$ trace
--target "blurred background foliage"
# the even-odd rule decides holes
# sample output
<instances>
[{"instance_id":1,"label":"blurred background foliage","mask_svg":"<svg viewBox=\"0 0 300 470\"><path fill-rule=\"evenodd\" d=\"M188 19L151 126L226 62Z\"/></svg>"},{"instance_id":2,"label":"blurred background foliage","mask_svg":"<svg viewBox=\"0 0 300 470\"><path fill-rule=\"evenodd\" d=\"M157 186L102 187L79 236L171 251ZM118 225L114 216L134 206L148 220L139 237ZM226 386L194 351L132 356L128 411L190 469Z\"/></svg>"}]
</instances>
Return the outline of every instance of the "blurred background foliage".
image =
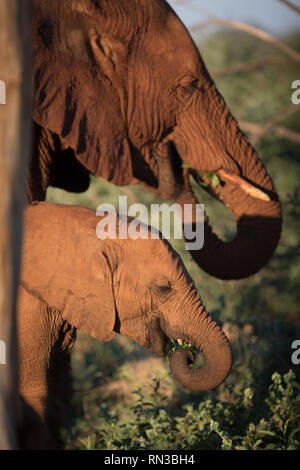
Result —
<instances>
[{"instance_id":1,"label":"blurred background foliage","mask_svg":"<svg viewBox=\"0 0 300 470\"><path fill-rule=\"evenodd\" d=\"M102 343L80 333L72 355L74 378L74 420L71 432L64 431L67 449L230 449L300 448L300 392L299 387L300 367L292 364L292 342L300 337L300 146L296 140L279 137L271 127L264 132L248 134L276 184L282 202L284 221L281 241L272 259L259 273L247 279L238 281L222 281L212 278L199 269L185 250L183 241L169 240L183 259L196 284L205 305L214 318L224 329L232 342L234 353L234 365L226 384L211 392L195 394L183 389L170 377L167 360L158 359L126 337L118 336L109 343ZM202 56L218 87L238 120L262 125L275 119L277 124L295 132L300 132L300 104L295 112L285 114L285 110L291 106L292 82L300 77L299 63L292 61L280 51L256 38L236 31L223 31L200 41L196 37ZM147 204L164 202L139 187L118 188L100 179L93 178L89 190L83 194L72 194L50 187L46 198L52 202L81 205L94 209L102 202L110 203L117 207L119 195L127 195L129 204L136 202ZM199 202L203 203L216 232L226 239L234 234L235 228L232 218L226 208L206 194L202 188L194 187ZM287 44L300 52L300 32L284 39ZM242 64L252 64L254 70L244 69ZM233 73L229 68L237 65L240 70Z\"/></svg>"}]
</instances>

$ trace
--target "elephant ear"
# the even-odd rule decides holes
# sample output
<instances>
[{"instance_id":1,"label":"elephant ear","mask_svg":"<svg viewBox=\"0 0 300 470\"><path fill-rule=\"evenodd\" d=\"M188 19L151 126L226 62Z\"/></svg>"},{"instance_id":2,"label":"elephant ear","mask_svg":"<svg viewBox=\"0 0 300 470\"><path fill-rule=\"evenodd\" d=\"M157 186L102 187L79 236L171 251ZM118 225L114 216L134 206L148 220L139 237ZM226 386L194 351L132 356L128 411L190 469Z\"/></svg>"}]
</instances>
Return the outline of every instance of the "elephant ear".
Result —
<instances>
[{"instance_id":1,"label":"elephant ear","mask_svg":"<svg viewBox=\"0 0 300 470\"><path fill-rule=\"evenodd\" d=\"M112 263L108 261L105 242L98 239L96 235L96 226L99 220L93 212L84 208L52 204L42 202L33 204L25 210L23 251L22 256L22 266L20 276L20 283L28 292L42 301L51 309L57 310L68 323L82 331L100 340L108 341L113 338L116 313L114 298L112 278Z\"/></svg>"},{"instance_id":2,"label":"elephant ear","mask_svg":"<svg viewBox=\"0 0 300 470\"><path fill-rule=\"evenodd\" d=\"M116 39L115 32L111 32L102 6L91 11L87 8L80 7L81 3L73 0L55 0L48 2L37 0L35 9L34 30L34 48L33 65L34 87L33 119L42 127L58 135L64 147L72 148L80 162L93 174L119 185L130 184L132 176L131 151L127 135L125 106L126 94L120 80L120 71L115 68L119 59L122 63L122 55L127 53L128 43L124 40ZM94 4L88 0L85 0L84 5Z\"/></svg>"}]
</instances>

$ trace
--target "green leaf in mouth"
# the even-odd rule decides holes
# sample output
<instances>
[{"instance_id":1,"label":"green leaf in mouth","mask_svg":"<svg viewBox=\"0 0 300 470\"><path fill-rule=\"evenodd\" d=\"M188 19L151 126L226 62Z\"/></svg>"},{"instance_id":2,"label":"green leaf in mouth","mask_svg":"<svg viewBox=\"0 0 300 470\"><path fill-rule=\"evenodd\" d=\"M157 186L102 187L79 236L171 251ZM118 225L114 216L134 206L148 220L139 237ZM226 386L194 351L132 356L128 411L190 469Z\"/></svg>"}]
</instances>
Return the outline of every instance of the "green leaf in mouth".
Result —
<instances>
[{"instance_id":1,"label":"green leaf in mouth","mask_svg":"<svg viewBox=\"0 0 300 470\"><path fill-rule=\"evenodd\" d=\"M182 168L187 168L192 169L192 168L188 163L184 162L182 162L182 166L181 164Z\"/></svg>"},{"instance_id":2,"label":"green leaf in mouth","mask_svg":"<svg viewBox=\"0 0 300 470\"><path fill-rule=\"evenodd\" d=\"M220 180L218 176L214 173L206 173L205 176L211 180L211 183L214 188L215 188L220 185Z\"/></svg>"},{"instance_id":3,"label":"green leaf in mouth","mask_svg":"<svg viewBox=\"0 0 300 470\"><path fill-rule=\"evenodd\" d=\"M196 356L196 355L199 351L194 345L185 340L182 340L181 344L178 343L178 340L170 339L167 345L167 350L166 352L168 357L171 358L172 354L176 351L183 349L190 349L192 353Z\"/></svg>"},{"instance_id":4,"label":"green leaf in mouth","mask_svg":"<svg viewBox=\"0 0 300 470\"><path fill-rule=\"evenodd\" d=\"M209 184L202 181L202 176L206 176L211 182L212 187L215 188L220 185L220 180L217 174L213 173L203 172L201 172L192 168L188 163L184 162L182 162L182 168L185 168L192 169L195 175L198 175L194 178L197 184L204 187L208 187L210 185Z\"/></svg>"}]
</instances>

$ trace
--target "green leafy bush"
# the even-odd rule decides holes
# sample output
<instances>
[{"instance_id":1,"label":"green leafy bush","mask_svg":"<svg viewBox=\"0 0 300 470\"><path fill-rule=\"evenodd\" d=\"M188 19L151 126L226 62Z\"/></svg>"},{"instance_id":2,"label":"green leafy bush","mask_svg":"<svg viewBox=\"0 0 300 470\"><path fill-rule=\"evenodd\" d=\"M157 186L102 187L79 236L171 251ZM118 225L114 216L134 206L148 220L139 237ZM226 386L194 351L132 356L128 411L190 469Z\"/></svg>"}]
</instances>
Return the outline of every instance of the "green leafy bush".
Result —
<instances>
[{"instance_id":1,"label":"green leafy bush","mask_svg":"<svg viewBox=\"0 0 300 470\"><path fill-rule=\"evenodd\" d=\"M154 380L152 386L152 393L148 396L144 395L141 389L135 390L136 400L125 419L123 412L110 412L104 406L99 410L96 427L91 434L89 429L83 437L80 428L73 428L74 437L79 434L75 447L80 449L135 450L192 450L196 449L251 450L283 449L288 450L300 449L300 387L293 372L289 372L282 376L277 373L273 374L272 381L267 394L259 409L254 407L255 395L255 390L248 388L244 388L238 392L230 391L230 401L223 402L211 396L207 397L196 406L191 403L184 404L181 408L169 409L167 405L167 398L160 393L160 380Z\"/></svg>"}]
</instances>

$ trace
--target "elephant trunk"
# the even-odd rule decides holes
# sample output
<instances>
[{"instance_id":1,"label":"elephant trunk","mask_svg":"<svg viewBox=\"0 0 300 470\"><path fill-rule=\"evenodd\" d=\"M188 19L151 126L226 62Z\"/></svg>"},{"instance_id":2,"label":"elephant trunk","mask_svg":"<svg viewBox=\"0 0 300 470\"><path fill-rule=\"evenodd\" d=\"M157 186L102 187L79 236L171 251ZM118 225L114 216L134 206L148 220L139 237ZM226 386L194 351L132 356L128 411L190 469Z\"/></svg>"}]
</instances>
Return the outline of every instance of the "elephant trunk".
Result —
<instances>
[{"instance_id":1,"label":"elephant trunk","mask_svg":"<svg viewBox=\"0 0 300 470\"><path fill-rule=\"evenodd\" d=\"M229 197L226 193L225 186L234 186L226 182L224 187L217 188L212 190L233 213L237 224L237 232L235 238L229 242L222 241L213 231L206 216L204 222L204 244L201 250L190 252L193 259L204 271L211 275L224 280L240 279L256 273L260 269L267 263L276 248L280 238L282 221L280 204L278 200L260 201L248 196L238 187L232 188L237 204L233 203L233 194ZM185 184L189 191L184 190L177 200L180 205L189 204L195 206L198 202L191 190L187 175ZM195 231L196 218L192 219L193 230Z\"/></svg>"},{"instance_id":2,"label":"elephant trunk","mask_svg":"<svg viewBox=\"0 0 300 470\"><path fill-rule=\"evenodd\" d=\"M188 340L198 348L202 354L205 362L202 367L195 367L193 364L195 357L190 349L179 349L174 352L170 360L170 367L172 375L184 386L194 391L203 391L213 389L222 383L226 378L230 372L232 364L232 352L230 344L227 338L223 332L205 311L201 316L201 322L200 327L193 331L191 330L187 336ZM200 333L194 340L195 331L200 331Z\"/></svg>"},{"instance_id":3,"label":"elephant trunk","mask_svg":"<svg viewBox=\"0 0 300 470\"><path fill-rule=\"evenodd\" d=\"M273 182L259 158L256 152L240 129L237 122L232 116L222 97L211 82L201 99L195 103L194 112L187 116L185 124L189 129L193 129L193 135L189 136L189 142L178 150L181 157L191 167L199 172L214 173L218 175L220 184L213 188L211 179L204 180L208 185L207 190L225 204L234 215L237 226L237 233L235 239L230 242L223 242L214 233L206 218L204 230L204 247L200 250L191 252L192 257L200 267L210 274L223 280L243 278L255 273L266 264L273 253L279 241L281 232L282 218L280 201ZM197 200L192 191L186 176L182 192L176 200L182 205L188 203L197 204ZM202 114L200 117L201 127L199 121L199 109ZM210 123L210 127L205 127L206 122Z\"/></svg>"}]
</instances>

